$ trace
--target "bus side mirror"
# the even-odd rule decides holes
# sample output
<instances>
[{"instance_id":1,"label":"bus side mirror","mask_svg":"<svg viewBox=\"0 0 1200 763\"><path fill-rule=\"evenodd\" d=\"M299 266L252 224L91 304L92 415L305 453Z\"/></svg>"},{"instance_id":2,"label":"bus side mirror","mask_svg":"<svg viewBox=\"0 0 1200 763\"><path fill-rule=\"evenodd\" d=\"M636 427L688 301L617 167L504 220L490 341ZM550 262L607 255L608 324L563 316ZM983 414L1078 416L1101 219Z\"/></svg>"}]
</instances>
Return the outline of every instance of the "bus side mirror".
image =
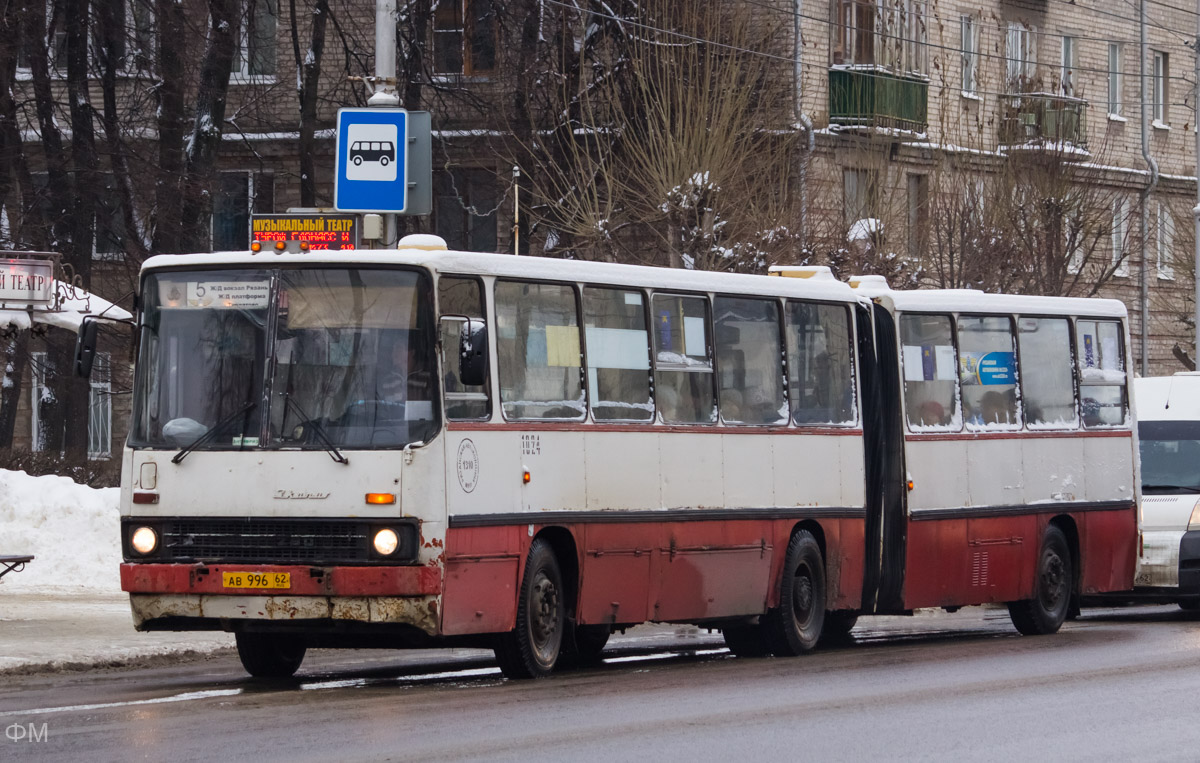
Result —
<instances>
[{"instance_id":1,"label":"bus side mirror","mask_svg":"<svg viewBox=\"0 0 1200 763\"><path fill-rule=\"evenodd\" d=\"M483 321L468 319L462 326L460 338L459 369L459 379L465 386L480 386L486 383L488 372L488 354L487 327Z\"/></svg>"},{"instance_id":2,"label":"bus side mirror","mask_svg":"<svg viewBox=\"0 0 1200 763\"><path fill-rule=\"evenodd\" d=\"M78 333L74 361L74 372L76 376L86 378L90 377L96 351L99 322L93 318L85 317L82 321Z\"/></svg>"}]
</instances>

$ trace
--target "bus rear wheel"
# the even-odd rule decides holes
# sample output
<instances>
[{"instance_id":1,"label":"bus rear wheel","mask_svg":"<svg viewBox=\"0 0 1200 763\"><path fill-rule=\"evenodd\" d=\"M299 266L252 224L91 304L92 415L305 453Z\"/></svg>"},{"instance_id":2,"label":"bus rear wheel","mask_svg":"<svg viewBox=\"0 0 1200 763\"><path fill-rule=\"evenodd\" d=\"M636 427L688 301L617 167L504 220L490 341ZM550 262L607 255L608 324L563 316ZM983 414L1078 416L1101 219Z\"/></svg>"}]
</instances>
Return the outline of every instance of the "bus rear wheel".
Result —
<instances>
[{"instance_id":1,"label":"bus rear wheel","mask_svg":"<svg viewBox=\"0 0 1200 763\"><path fill-rule=\"evenodd\" d=\"M536 539L531 546L527 559L518 601L515 626L513 630L498 637L494 649L501 671L506 677L517 679L538 678L550 674L557 663L562 646L565 627L565 596L560 569L552 547L544 539Z\"/></svg>"},{"instance_id":2,"label":"bus rear wheel","mask_svg":"<svg viewBox=\"0 0 1200 763\"><path fill-rule=\"evenodd\" d=\"M1051 525L1046 530L1041 547L1036 572L1034 598L1008 603L1010 616L1016 629L1024 635L1047 635L1057 632L1067 617L1074 586L1070 548L1065 535L1058 527Z\"/></svg>"},{"instance_id":3,"label":"bus rear wheel","mask_svg":"<svg viewBox=\"0 0 1200 763\"><path fill-rule=\"evenodd\" d=\"M245 670L252 676L258 678L289 678L299 669L306 652L306 647L294 638L272 634L238 632L235 636L238 655Z\"/></svg>"},{"instance_id":4,"label":"bus rear wheel","mask_svg":"<svg viewBox=\"0 0 1200 763\"><path fill-rule=\"evenodd\" d=\"M824 567L819 544L810 532L802 530L794 534L788 547L780 584L780 607L764 616L762 625L766 639L773 653L778 656L794 656L809 652L818 644L824 624L826 597Z\"/></svg>"}]
</instances>

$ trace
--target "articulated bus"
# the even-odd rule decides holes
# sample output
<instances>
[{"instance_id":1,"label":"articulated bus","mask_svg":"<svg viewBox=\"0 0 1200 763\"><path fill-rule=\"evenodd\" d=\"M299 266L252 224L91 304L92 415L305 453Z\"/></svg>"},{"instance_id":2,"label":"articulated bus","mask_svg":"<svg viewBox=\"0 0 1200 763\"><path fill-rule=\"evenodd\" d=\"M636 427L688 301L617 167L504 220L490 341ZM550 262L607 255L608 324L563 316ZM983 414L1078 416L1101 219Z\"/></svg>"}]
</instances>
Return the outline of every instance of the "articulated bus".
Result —
<instances>
[{"instance_id":1,"label":"articulated bus","mask_svg":"<svg viewBox=\"0 0 1200 763\"><path fill-rule=\"evenodd\" d=\"M842 283L820 268L781 268L774 278L449 251L438 238L418 235L387 251L198 254L151 257L141 272L133 419L123 456L121 577L138 630L222 630L234 633L242 664L253 676L288 676L297 670L307 649L463 645L493 648L505 676L533 677L599 657L612 631L650 621L718 628L736 655L798 655L848 633L859 616L1002 602L1024 635L1056 632L1083 595L1132 587L1137 543L1137 446L1129 397L1126 310L1118 301L991 295L973 291L894 291L873 276Z\"/></svg>"}]
</instances>

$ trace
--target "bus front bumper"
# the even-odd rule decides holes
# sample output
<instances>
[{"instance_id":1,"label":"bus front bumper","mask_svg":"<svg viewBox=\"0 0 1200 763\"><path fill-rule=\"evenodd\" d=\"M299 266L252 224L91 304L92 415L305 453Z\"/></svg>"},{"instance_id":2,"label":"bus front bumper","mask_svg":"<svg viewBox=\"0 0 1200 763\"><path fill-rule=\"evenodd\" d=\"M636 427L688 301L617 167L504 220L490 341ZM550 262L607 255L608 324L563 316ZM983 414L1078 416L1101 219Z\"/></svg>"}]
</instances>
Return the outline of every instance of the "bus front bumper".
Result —
<instances>
[{"instance_id":1,"label":"bus front bumper","mask_svg":"<svg viewBox=\"0 0 1200 763\"><path fill-rule=\"evenodd\" d=\"M228 629L229 621L307 621L387 623L413 626L431 636L440 629L439 605L442 581L440 569L431 567L325 567L269 565L220 565L127 563L121 565L122 589L129 593L135 627L139 630L167 630ZM288 574L287 589L226 588L224 573Z\"/></svg>"}]
</instances>

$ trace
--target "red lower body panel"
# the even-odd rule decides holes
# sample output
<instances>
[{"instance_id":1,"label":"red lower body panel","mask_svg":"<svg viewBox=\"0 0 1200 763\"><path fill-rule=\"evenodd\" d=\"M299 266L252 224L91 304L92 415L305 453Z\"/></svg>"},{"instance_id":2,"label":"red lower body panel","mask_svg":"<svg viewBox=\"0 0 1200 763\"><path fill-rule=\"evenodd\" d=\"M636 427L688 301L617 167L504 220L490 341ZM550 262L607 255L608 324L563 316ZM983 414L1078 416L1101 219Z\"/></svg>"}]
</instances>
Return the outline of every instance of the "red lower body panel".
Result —
<instances>
[{"instance_id":1,"label":"red lower body panel","mask_svg":"<svg viewBox=\"0 0 1200 763\"><path fill-rule=\"evenodd\" d=\"M758 614L776 603L782 557L797 520L736 520L561 524L575 542L578 573L578 592L577 621L581 624L633 624L647 621L696 621ZM532 538L543 526L525 524L449 529L446 542L446 567L442 631L446 635L507 631L514 626L521 565ZM860 605L863 568L863 519L830 519L819 522L826 546L828 607L852 610Z\"/></svg>"},{"instance_id":2,"label":"red lower body panel","mask_svg":"<svg viewBox=\"0 0 1200 763\"><path fill-rule=\"evenodd\" d=\"M1058 514L1030 514L1001 517L915 520L908 524L904 602L906 608L959 606L1029 599L1033 593L1042 536L1051 519ZM1079 542L1080 591L1086 593L1132 589L1136 552L1136 514L1130 510L1081 512L1064 516L1074 525Z\"/></svg>"}]
</instances>

